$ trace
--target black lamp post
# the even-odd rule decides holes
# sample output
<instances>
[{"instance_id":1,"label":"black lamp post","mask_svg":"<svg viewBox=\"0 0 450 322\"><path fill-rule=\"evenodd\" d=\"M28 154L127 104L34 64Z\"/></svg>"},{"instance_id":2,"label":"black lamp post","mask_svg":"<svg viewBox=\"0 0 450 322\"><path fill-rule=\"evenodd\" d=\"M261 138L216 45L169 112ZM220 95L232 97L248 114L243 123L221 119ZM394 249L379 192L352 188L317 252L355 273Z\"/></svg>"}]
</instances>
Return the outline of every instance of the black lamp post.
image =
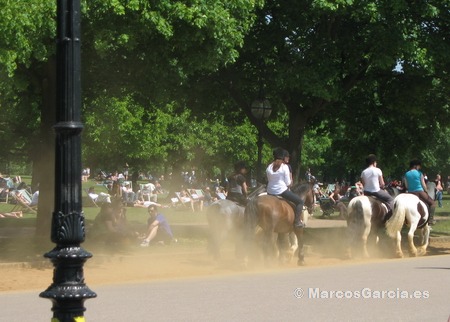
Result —
<instances>
[{"instance_id":1,"label":"black lamp post","mask_svg":"<svg viewBox=\"0 0 450 322\"><path fill-rule=\"evenodd\" d=\"M261 124L258 124L258 139L257 143L258 151L257 170L256 177L258 182L262 182L262 155L263 137L262 133L263 129L261 123L268 119L272 111L272 108L270 103L267 99L263 98L259 98L254 101L251 106L251 111L253 116L259 120Z\"/></svg>"},{"instance_id":2,"label":"black lamp post","mask_svg":"<svg viewBox=\"0 0 450 322\"><path fill-rule=\"evenodd\" d=\"M51 260L54 266L53 277L53 283L39 296L50 299L53 303L53 321L84 321L84 301L89 298L97 297L95 293L88 288L84 282L83 265L92 255L79 246L85 239L84 215L82 211L81 194L81 133L83 126L81 122L81 88L80 77L81 73L80 54L80 0L57 0L57 93L56 102L57 106L55 130L56 134L55 163L55 202L52 216L51 239L56 245L54 249L44 255Z\"/></svg>"}]
</instances>

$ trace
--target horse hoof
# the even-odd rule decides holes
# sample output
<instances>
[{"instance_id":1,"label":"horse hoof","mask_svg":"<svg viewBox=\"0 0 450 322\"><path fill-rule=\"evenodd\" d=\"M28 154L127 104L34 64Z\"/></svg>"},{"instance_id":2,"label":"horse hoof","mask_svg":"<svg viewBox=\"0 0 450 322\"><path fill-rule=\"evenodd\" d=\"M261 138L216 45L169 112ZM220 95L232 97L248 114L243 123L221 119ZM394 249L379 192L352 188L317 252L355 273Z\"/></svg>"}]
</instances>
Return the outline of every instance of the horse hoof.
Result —
<instances>
[{"instance_id":1,"label":"horse hoof","mask_svg":"<svg viewBox=\"0 0 450 322\"><path fill-rule=\"evenodd\" d=\"M403 253L401 253L397 252L396 254L397 258L403 258L404 257Z\"/></svg>"},{"instance_id":2,"label":"horse hoof","mask_svg":"<svg viewBox=\"0 0 450 322\"><path fill-rule=\"evenodd\" d=\"M299 259L297 263L298 266L305 266L306 264L304 260L302 258L301 260Z\"/></svg>"},{"instance_id":3,"label":"horse hoof","mask_svg":"<svg viewBox=\"0 0 450 322\"><path fill-rule=\"evenodd\" d=\"M418 252L418 256L422 256L426 255L426 250L421 250Z\"/></svg>"}]
</instances>

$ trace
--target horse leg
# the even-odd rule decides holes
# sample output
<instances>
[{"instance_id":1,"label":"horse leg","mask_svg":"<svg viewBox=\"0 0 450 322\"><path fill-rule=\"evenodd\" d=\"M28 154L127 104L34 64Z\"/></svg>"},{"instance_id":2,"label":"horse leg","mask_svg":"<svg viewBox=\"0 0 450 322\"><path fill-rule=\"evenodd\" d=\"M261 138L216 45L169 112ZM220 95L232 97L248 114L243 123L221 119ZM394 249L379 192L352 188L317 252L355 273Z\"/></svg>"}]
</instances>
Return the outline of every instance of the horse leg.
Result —
<instances>
[{"instance_id":1,"label":"horse leg","mask_svg":"<svg viewBox=\"0 0 450 322\"><path fill-rule=\"evenodd\" d=\"M352 247L354 239L354 236L350 227L348 227L347 234L347 243L345 251L345 258L350 259L352 259Z\"/></svg>"},{"instance_id":2,"label":"horse leg","mask_svg":"<svg viewBox=\"0 0 450 322\"><path fill-rule=\"evenodd\" d=\"M411 223L410 230L409 228L408 234L408 238L409 252L410 256L415 257L417 256L417 248L415 247L413 237L414 239L414 233L417 227L417 223Z\"/></svg>"},{"instance_id":3,"label":"horse leg","mask_svg":"<svg viewBox=\"0 0 450 322\"><path fill-rule=\"evenodd\" d=\"M349 212L349 217L347 223L347 239L346 252L345 257L349 259L353 258L352 251L352 247L354 246L355 242L355 237L357 236L358 232L358 225L357 219L353 213L354 212Z\"/></svg>"},{"instance_id":4,"label":"horse leg","mask_svg":"<svg viewBox=\"0 0 450 322\"><path fill-rule=\"evenodd\" d=\"M221 231L217 228L216 223L211 221L209 224L209 230L208 251L213 258L214 260L218 260L220 257L220 239Z\"/></svg>"},{"instance_id":5,"label":"horse leg","mask_svg":"<svg viewBox=\"0 0 450 322\"><path fill-rule=\"evenodd\" d=\"M289 243L288 234L286 233L278 233L277 244L278 244L279 258L280 263L285 263L289 260L288 251L289 247Z\"/></svg>"},{"instance_id":6,"label":"horse leg","mask_svg":"<svg viewBox=\"0 0 450 322\"><path fill-rule=\"evenodd\" d=\"M421 230L421 245L418 249L418 255L421 256L425 255L426 253L429 242L430 227L427 223Z\"/></svg>"},{"instance_id":7,"label":"horse leg","mask_svg":"<svg viewBox=\"0 0 450 322\"><path fill-rule=\"evenodd\" d=\"M264 236L263 247L264 257L266 264L267 265L268 265L270 260L276 257L277 248L276 243L276 233L270 230L264 232Z\"/></svg>"},{"instance_id":8,"label":"horse leg","mask_svg":"<svg viewBox=\"0 0 450 322\"><path fill-rule=\"evenodd\" d=\"M401 246L401 231L397 231L395 241L396 252L396 256L399 258L403 258L404 255L403 254Z\"/></svg>"},{"instance_id":9,"label":"horse leg","mask_svg":"<svg viewBox=\"0 0 450 322\"><path fill-rule=\"evenodd\" d=\"M235 256L237 259L241 259L245 257L245 245L244 247L245 242L245 238L243 230L239 228L236 228L235 237Z\"/></svg>"},{"instance_id":10,"label":"horse leg","mask_svg":"<svg viewBox=\"0 0 450 322\"><path fill-rule=\"evenodd\" d=\"M303 266L305 265L304 254L304 228L299 228L301 229L295 229L295 234L297 238L298 244L298 258L297 265L299 266Z\"/></svg>"},{"instance_id":11,"label":"horse leg","mask_svg":"<svg viewBox=\"0 0 450 322\"><path fill-rule=\"evenodd\" d=\"M292 258L295 253L295 252L298 248L298 242L296 234L293 232L288 233L290 246L289 251L289 260Z\"/></svg>"},{"instance_id":12,"label":"horse leg","mask_svg":"<svg viewBox=\"0 0 450 322\"><path fill-rule=\"evenodd\" d=\"M371 230L371 225L369 221L369 224L366 225L364 229L362 237L363 255L364 258L368 258L370 257L368 252L367 245L368 238Z\"/></svg>"}]
</instances>

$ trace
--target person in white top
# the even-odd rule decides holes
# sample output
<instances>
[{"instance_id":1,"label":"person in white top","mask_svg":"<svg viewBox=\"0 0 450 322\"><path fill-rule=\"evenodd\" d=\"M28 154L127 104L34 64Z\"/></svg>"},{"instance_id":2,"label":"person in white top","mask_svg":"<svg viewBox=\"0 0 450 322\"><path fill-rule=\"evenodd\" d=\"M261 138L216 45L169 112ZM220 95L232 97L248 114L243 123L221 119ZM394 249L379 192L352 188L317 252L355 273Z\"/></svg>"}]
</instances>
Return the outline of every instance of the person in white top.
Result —
<instances>
[{"instance_id":1,"label":"person in white top","mask_svg":"<svg viewBox=\"0 0 450 322\"><path fill-rule=\"evenodd\" d=\"M368 167L361 173L361 180L364 187L364 195L373 196L379 199L384 203L385 203L388 209L388 214L392 212L394 205L394 199L387 191L383 190L385 185L381 169L377 168L377 159L374 154L370 154L366 159L366 163Z\"/></svg>"},{"instance_id":2,"label":"person in white top","mask_svg":"<svg viewBox=\"0 0 450 322\"><path fill-rule=\"evenodd\" d=\"M97 194L94 189L94 187L90 187L88 191L88 194L92 200L93 199L96 202L102 203L101 202L111 203L111 197L109 194L102 192L101 192Z\"/></svg>"},{"instance_id":3,"label":"person in white top","mask_svg":"<svg viewBox=\"0 0 450 322\"><path fill-rule=\"evenodd\" d=\"M296 204L294 212L295 216L294 223L294 227L299 228L305 227L301 219L301 215L303 208L304 202L301 197L289 190L289 186L291 185L291 174L288 165L283 162L288 154L289 155L287 151L281 148L276 148L273 152L274 161L266 168L266 173L268 181L267 188L267 194L272 195L280 196Z\"/></svg>"}]
</instances>

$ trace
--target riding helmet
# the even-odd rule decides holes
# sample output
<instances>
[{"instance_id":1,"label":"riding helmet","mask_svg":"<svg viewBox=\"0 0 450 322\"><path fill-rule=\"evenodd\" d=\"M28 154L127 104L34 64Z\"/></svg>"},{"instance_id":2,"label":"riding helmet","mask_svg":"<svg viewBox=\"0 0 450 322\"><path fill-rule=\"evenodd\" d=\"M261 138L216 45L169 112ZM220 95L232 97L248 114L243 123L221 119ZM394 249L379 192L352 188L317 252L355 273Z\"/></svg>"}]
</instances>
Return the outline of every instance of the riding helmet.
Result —
<instances>
[{"instance_id":1,"label":"riding helmet","mask_svg":"<svg viewBox=\"0 0 450 322\"><path fill-rule=\"evenodd\" d=\"M286 156L287 158L289 155L288 151L282 148L278 147L273 150L273 157L275 160L278 159L284 160Z\"/></svg>"},{"instance_id":2,"label":"riding helmet","mask_svg":"<svg viewBox=\"0 0 450 322\"><path fill-rule=\"evenodd\" d=\"M247 167L245 161L239 161L235 163L234 166L235 171L238 172L242 169L247 169Z\"/></svg>"}]
</instances>

